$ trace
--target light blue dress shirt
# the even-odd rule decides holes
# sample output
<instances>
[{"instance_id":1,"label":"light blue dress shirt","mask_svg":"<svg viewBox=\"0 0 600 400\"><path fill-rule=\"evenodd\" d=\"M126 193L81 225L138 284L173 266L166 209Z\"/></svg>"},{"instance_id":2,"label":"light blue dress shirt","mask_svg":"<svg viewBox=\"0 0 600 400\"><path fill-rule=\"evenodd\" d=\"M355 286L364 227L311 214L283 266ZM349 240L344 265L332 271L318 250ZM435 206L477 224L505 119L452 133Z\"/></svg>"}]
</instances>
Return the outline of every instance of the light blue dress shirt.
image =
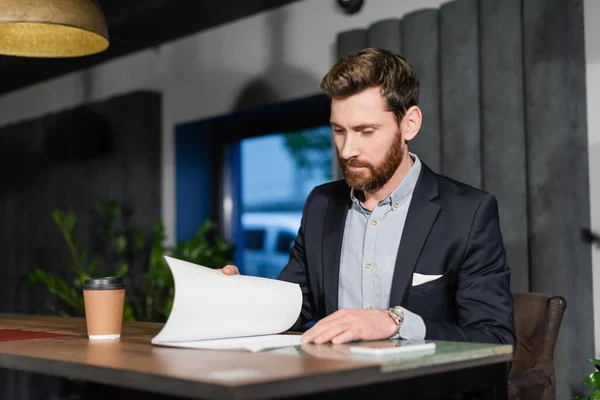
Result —
<instances>
[{"instance_id":1,"label":"light blue dress shirt","mask_svg":"<svg viewBox=\"0 0 600 400\"><path fill-rule=\"evenodd\" d=\"M410 153L414 163L397 188L386 198L378 203L372 211L364 208L358 198L359 194L351 190L352 205L348 212L345 224L340 265L338 300L339 308L386 309L399 305L389 303L392 282L398 249L409 207L421 168L421 162L417 156ZM404 309L404 321L397 336L403 339L424 339L426 331L425 324L420 316Z\"/></svg>"}]
</instances>

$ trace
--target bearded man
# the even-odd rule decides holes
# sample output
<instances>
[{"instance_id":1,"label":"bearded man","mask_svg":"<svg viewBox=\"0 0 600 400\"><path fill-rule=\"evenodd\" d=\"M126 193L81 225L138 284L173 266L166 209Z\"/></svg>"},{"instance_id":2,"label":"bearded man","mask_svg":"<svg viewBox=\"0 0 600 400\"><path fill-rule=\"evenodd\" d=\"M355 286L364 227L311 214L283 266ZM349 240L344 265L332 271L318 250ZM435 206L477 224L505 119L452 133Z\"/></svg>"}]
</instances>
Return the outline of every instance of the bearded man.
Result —
<instances>
[{"instance_id":1,"label":"bearded man","mask_svg":"<svg viewBox=\"0 0 600 400\"><path fill-rule=\"evenodd\" d=\"M396 338L515 344L510 274L499 224L497 201L493 195L433 172L419 157L408 150L408 144L420 130L423 115L418 107L419 81L413 69L402 56L383 50L370 48L340 60L323 78L321 88L331 100L330 122L339 160L345 179L315 187L306 200L301 225L287 264L278 279L299 284L303 294L303 309L294 329L299 329L309 322L317 322L302 335L302 343L342 343L351 341ZM237 274L237 267L229 265L223 268L225 274Z\"/></svg>"}]
</instances>

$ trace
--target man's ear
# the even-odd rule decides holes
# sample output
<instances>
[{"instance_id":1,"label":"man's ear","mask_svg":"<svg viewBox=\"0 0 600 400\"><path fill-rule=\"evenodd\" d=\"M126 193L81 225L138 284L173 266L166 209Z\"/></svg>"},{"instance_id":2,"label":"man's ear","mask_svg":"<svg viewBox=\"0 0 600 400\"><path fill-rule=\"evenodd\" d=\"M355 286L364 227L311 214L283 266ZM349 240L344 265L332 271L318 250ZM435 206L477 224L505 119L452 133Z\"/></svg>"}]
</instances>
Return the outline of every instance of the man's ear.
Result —
<instances>
[{"instance_id":1,"label":"man's ear","mask_svg":"<svg viewBox=\"0 0 600 400\"><path fill-rule=\"evenodd\" d=\"M422 114L420 108L417 106L411 106L406 112L401 122L401 131L406 142L413 139L418 133L420 129L422 121Z\"/></svg>"}]
</instances>

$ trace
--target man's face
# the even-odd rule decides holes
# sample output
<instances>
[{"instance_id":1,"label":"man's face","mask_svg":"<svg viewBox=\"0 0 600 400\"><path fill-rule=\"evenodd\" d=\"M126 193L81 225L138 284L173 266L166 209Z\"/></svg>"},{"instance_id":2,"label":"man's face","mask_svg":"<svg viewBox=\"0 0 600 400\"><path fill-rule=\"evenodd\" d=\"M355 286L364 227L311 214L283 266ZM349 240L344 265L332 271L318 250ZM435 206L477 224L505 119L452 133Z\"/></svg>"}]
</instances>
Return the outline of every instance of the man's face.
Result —
<instances>
[{"instance_id":1,"label":"man's face","mask_svg":"<svg viewBox=\"0 0 600 400\"><path fill-rule=\"evenodd\" d=\"M381 94L379 87L369 89L344 99L333 99L331 105L331 122L333 129L333 135L337 150L340 164L348 185L354 189L368 192L377 190L388 182L402 161L405 147L403 135L393 112L387 111L385 100Z\"/></svg>"}]
</instances>

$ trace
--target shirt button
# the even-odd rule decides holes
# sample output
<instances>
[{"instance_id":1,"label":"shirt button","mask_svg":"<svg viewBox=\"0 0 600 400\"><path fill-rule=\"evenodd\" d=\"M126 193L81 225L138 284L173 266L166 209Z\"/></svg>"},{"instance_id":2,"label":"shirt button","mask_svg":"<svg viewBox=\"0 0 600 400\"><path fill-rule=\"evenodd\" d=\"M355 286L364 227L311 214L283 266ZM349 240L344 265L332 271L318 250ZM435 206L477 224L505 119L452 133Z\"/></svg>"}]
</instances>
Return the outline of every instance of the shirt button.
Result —
<instances>
[{"instance_id":1,"label":"shirt button","mask_svg":"<svg viewBox=\"0 0 600 400\"><path fill-rule=\"evenodd\" d=\"M370 269L371 268L371 264L369 263L367 263L366 266L367 269Z\"/></svg>"},{"instance_id":2,"label":"shirt button","mask_svg":"<svg viewBox=\"0 0 600 400\"><path fill-rule=\"evenodd\" d=\"M377 225L377 221L372 221L372 225L375 226Z\"/></svg>"},{"instance_id":3,"label":"shirt button","mask_svg":"<svg viewBox=\"0 0 600 400\"><path fill-rule=\"evenodd\" d=\"M398 207L398 203L394 203L394 208L397 208Z\"/></svg>"}]
</instances>

